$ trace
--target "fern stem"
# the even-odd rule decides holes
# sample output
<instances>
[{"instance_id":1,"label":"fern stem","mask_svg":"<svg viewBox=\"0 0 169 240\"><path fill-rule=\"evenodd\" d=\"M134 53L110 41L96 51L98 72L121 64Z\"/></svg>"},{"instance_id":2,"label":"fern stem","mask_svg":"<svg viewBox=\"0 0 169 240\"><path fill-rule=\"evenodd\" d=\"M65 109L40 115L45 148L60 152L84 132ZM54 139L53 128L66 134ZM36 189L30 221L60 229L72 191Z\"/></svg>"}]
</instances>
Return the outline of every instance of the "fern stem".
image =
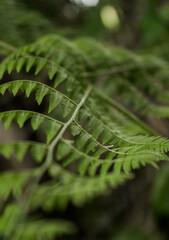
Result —
<instances>
[{"instance_id":1,"label":"fern stem","mask_svg":"<svg viewBox=\"0 0 169 240\"><path fill-rule=\"evenodd\" d=\"M89 86L86 91L83 97L80 102L77 106L72 116L67 123L65 123L63 127L60 131L59 133L54 140L50 143L48 153L46 159L44 163L40 168L40 178L46 170L47 170L51 163L53 158L53 152L55 147L59 141L62 137L64 133L71 123L75 120L76 116L80 109L84 104L88 97L91 91L92 87L93 86Z\"/></svg>"},{"instance_id":2,"label":"fern stem","mask_svg":"<svg viewBox=\"0 0 169 240\"><path fill-rule=\"evenodd\" d=\"M55 146L60 139L67 128L75 119L77 114L80 109L84 104L86 100L89 95L90 92L92 88L93 87L89 86L84 95L82 99L78 105L75 111L72 116L69 120L64 126L61 130L57 137L54 139L50 146L53 148L54 146L55 148Z\"/></svg>"},{"instance_id":3,"label":"fern stem","mask_svg":"<svg viewBox=\"0 0 169 240\"><path fill-rule=\"evenodd\" d=\"M92 86L89 86L83 96L83 97L80 102L77 106L72 116L68 121L68 122L64 124L64 125L57 136L54 139L48 146L48 150L46 158L43 164L37 169L35 174L36 176L36 178L33 186L29 185L25 192L22 202L23 206L25 206L25 212L29 212L28 211L31 203L32 197L34 195L30 194L30 190L33 194L35 189L36 192L36 187L37 187L40 180L43 175L49 167L51 164L53 160L53 155L54 149L57 144L62 137L64 133L71 123L75 120L76 116L80 109L84 104L88 97L92 89Z\"/></svg>"},{"instance_id":4,"label":"fern stem","mask_svg":"<svg viewBox=\"0 0 169 240\"><path fill-rule=\"evenodd\" d=\"M123 107L118 103L114 100L109 97L105 96L103 92L96 88L94 88L94 89L97 94L98 95L105 101L110 105L115 108L127 117L133 121L137 124L139 125L149 133L152 135L158 136L158 134L147 125L139 119L133 114Z\"/></svg>"}]
</instances>

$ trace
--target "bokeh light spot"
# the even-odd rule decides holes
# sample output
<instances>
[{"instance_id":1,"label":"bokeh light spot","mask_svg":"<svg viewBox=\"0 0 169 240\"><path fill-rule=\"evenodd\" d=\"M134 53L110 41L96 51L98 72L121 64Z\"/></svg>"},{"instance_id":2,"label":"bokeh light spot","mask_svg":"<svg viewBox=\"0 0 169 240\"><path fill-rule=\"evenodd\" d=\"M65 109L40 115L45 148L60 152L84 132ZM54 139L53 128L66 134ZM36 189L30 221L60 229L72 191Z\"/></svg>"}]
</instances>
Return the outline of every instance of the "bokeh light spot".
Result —
<instances>
[{"instance_id":1,"label":"bokeh light spot","mask_svg":"<svg viewBox=\"0 0 169 240\"><path fill-rule=\"evenodd\" d=\"M103 23L106 28L113 29L117 27L118 25L119 27L120 22L118 14L116 10L113 6L109 5L105 5L101 10L101 19Z\"/></svg>"},{"instance_id":2,"label":"bokeh light spot","mask_svg":"<svg viewBox=\"0 0 169 240\"><path fill-rule=\"evenodd\" d=\"M74 0L75 3L78 4L88 7L92 7L97 5L99 2L99 0Z\"/></svg>"}]
</instances>

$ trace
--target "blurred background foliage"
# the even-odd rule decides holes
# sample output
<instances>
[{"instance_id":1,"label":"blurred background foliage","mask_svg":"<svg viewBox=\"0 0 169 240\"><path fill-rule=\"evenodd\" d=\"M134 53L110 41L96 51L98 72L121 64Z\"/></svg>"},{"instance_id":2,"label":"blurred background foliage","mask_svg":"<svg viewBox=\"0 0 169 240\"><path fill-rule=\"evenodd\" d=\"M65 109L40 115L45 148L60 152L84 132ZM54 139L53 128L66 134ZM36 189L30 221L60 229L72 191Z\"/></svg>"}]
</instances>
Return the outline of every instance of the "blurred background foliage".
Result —
<instances>
[{"instance_id":1,"label":"blurred background foliage","mask_svg":"<svg viewBox=\"0 0 169 240\"><path fill-rule=\"evenodd\" d=\"M169 50L169 1L165 0L78 0L6 0L0 0L0 47L5 42L13 46L21 46L32 41L45 34L53 33L60 34L69 38L88 36L98 39L108 45L116 45L126 47L138 52L145 52L158 55L169 60L168 54ZM50 217L61 216L74 221L78 227L79 233L73 239L122 240L169 240L169 165L163 165L158 172L150 167L147 167L136 172L137 177L132 181L127 183L109 195L97 199L80 208L69 205L65 212L56 212L50 213ZM68 237L63 239L72 239Z\"/></svg>"},{"instance_id":2,"label":"blurred background foliage","mask_svg":"<svg viewBox=\"0 0 169 240\"><path fill-rule=\"evenodd\" d=\"M86 35L120 45L138 49L147 48L159 48L159 44L163 47L168 44L169 36L168 30L169 24L169 2L166 0L130 0L128 1L122 0L52 0L48 1L44 0L0 0L0 15L1 23L0 28L1 40L7 41L16 45L19 45L34 41L38 37L42 35L55 32L69 37L82 36L86 36Z\"/></svg>"}]
</instances>

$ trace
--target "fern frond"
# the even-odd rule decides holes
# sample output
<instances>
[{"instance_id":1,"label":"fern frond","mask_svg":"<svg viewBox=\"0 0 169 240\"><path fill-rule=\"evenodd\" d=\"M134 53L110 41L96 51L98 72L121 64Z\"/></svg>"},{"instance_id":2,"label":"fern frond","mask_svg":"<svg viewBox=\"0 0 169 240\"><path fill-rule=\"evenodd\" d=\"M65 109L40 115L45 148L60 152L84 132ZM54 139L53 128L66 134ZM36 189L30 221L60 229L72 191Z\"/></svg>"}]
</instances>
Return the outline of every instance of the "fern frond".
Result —
<instances>
[{"instance_id":1,"label":"fern frond","mask_svg":"<svg viewBox=\"0 0 169 240\"><path fill-rule=\"evenodd\" d=\"M19 172L8 171L10 172L1 173L0 178L0 198L4 200L8 198L9 196L9 194L13 193L14 196L20 196L22 193L23 188L25 184L32 175L32 171L25 171L27 170Z\"/></svg>"},{"instance_id":2,"label":"fern frond","mask_svg":"<svg viewBox=\"0 0 169 240\"><path fill-rule=\"evenodd\" d=\"M145 146L136 146L121 148L114 150L108 149L103 146L98 148L89 155L86 152L86 145L84 150L80 150L73 146L70 141L65 141L67 140L62 139L58 146L56 153L56 159L59 161L63 161L62 166L66 167L78 160L80 160L78 168L79 173L83 176L87 173L92 176L96 175L96 173L102 175L104 168L104 174L106 174L110 168L114 167L116 172L116 165L120 166L119 171L123 170L127 173L129 173L129 170L139 168L140 165L145 165L145 162L157 167L156 162L160 160L166 160L168 159L161 149L158 151L154 151L154 147L151 151L148 146L146 151ZM104 152L105 158L101 158L101 156ZM108 170L105 173L105 167ZM127 166L128 163L128 168Z\"/></svg>"},{"instance_id":3,"label":"fern frond","mask_svg":"<svg viewBox=\"0 0 169 240\"><path fill-rule=\"evenodd\" d=\"M66 171L55 164L50 166L49 172L53 179L53 181L47 183L36 189L36 194L34 191L31 203L33 208L39 206L43 206L44 209L51 209L57 205L58 205L64 209L70 200L79 207L81 205L89 199L100 194L100 193L105 193L108 185L114 188L117 184L121 184L127 179L129 179L133 176L129 175L127 176L123 174L110 173L104 176L86 177L81 177L68 171ZM57 181L57 179L61 179L60 180L56 187L54 180ZM43 195L43 200L41 199Z\"/></svg>"},{"instance_id":4,"label":"fern frond","mask_svg":"<svg viewBox=\"0 0 169 240\"><path fill-rule=\"evenodd\" d=\"M168 117L169 113L167 103L168 91L165 90L165 98L161 101L161 92L168 86L165 77L161 82L157 79L153 80L153 76L162 76L168 63L152 56L142 56L120 48L108 49L97 42L89 39L79 39L71 41L56 35L51 35L39 39L33 43L13 51L0 65L0 76L3 82L0 86L1 99L5 98L7 91L15 97L20 92L25 93L25 97L29 103L32 93L37 104L37 110L6 110L0 113L0 118L6 131L14 120L22 128L29 121L33 132L46 134L46 144L34 141L18 141L0 144L0 153L7 159L14 156L20 161L29 154L36 162L35 168L29 170L5 172L0 174L0 193L2 198L6 200L11 195L17 200L21 198L26 206L26 212L42 207L47 210L53 209L57 205L64 208L71 200L75 205L80 205L89 199L107 191L111 187L115 187L131 177L132 170L148 164L158 167L157 163L161 160L169 160L167 154L169 150L169 140L159 135L129 110L133 108L138 115L147 116L149 112L155 116ZM38 233L38 237L43 235L48 239L53 239L57 233L67 231L56 222L45 221L29 222L27 218L24 223L17 222L18 232L24 238L36 239L35 228L45 223L47 225ZM6 81L4 73L8 72L12 80L14 70L15 74L23 74L25 80ZM48 101L48 107L41 113L44 101ZM46 182L41 181L44 174L48 175ZM20 236L15 232L14 239L18 240ZM119 102L125 103L129 108L123 107ZM17 219L20 219L20 214L16 211ZM35 80L26 80L36 77ZM42 141L43 136L39 135ZM55 231L53 223L56 227Z\"/></svg>"},{"instance_id":5,"label":"fern frond","mask_svg":"<svg viewBox=\"0 0 169 240\"><path fill-rule=\"evenodd\" d=\"M15 141L17 142L13 142L0 144L0 154L2 154L5 158L9 159L11 157L13 150L18 160L21 161L24 159L24 155L25 156L27 151L29 150L31 155L37 163L41 163L47 151L47 145L43 143L36 142L30 141Z\"/></svg>"},{"instance_id":6,"label":"fern frond","mask_svg":"<svg viewBox=\"0 0 169 240\"><path fill-rule=\"evenodd\" d=\"M93 59L93 70L94 68L94 62L98 68L97 61L101 61L100 65L102 69L98 71L94 72L95 71L84 73L84 76L94 78L101 75L105 75L106 79L102 84L102 88L106 91L107 88L109 93L110 94L117 97L121 96L127 104L133 105L134 109L141 115L145 115L150 114L156 117L165 118L163 117L168 117L169 112L168 107L162 104L168 103L168 99L169 93L166 86L166 81L161 81L162 76L157 73L162 72L167 72L168 64L167 62L154 56L146 56L142 55L134 54L124 49L118 48L113 48L111 52L107 53L107 49L99 45L96 41L89 39L80 39L75 42L80 49ZM153 101L156 99L158 105L152 104L151 97ZM91 54L96 54L96 57ZM96 51L92 51L93 48Z\"/></svg>"},{"instance_id":7,"label":"fern frond","mask_svg":"<svg viewBox=\"0 0 169 240\"><path fill-rule=\"evenodd\" d=\"M4 126L6 131L9 127L12 121L14 119L21 129L22 128L25 122L29 119L31 119L31 124L32 128L34 131L38 129L43 122L44 122L43 126L45 130L46 135L46 139L47 143L49 143L57 133L59 130L63 125L63 123L49 117L48 117L45 115L34 112L22 110L13 110L11 111L0 113L0 120L4 119Z\"/></svg>"},{"instance_id":8,"label":"fern frond","mask_svg":"<svg viewBox=\"0 0 169 240\"><path fill-rule=\"evenodd\" d=\"M44 220L36 220L32 219L26 220L26 221L21 218L22 215L20 206L16 204L11 204L6 207L4 212L0 219L0 235L4 237L5 238L11 238L15 240L27 239L34 240L32 239L37 239L40 237L45 237L45 239L50 240L55 239L56 236L61 236L64 234L72 234L76 232L76 227L71 223L67 221L61 220L53 220L53 221L48 219ZM13 227L16 226L16 229Z\"/></svg>"},{"instance_id":9,"label":"fern frond","mask_svg":"<svg viewBox=\"0 0 169 240\"><path fill-rule=\"evenodd\" d=\"M2 63L0 67L0 78L1 80L3 76L6 71L8 71L9 75L12 71L16 70L19 73L24 66L26 71L27 72L31 72L29 71L33 68L36 76L40 71L44 70L44 68L47 69L48 75L50 80L54 79L54 86L55 88L61 83L66 80L66 79L70 81L71 85L70 84L67 88L70 92L74 86L73 87L74 82L77 83L77 82L73 75L65 69L58 65L54 62L47 59L41 57L31 56L26 56L14 59L12 57L13 57L13 53L12 56L10 56L10 60L6 59Z\"/></svg>"},{"instance_id":10,"label":"fern frond","mask_svg":"<svg viewBox=\"0 0 169 240\"><path fill-rule=\"evenodd\" d=\"M40 237L49 240L53 240L57 238L55 237L60 237L63 235L71 234L75 234L76 233L76 229L73 223L63 220L51 220L47 219L45 220L39 220L35 221L35 220L25 222L24 224L20 224L18 227L18 229L13 238L14 240L28 239L32 240ZM38 229L38 233L37 231Z\"/></svg>"},{"instance_id":11,"label":"fern frond","mask_svg":"<svg viewBox=\"0 0 169 240\"><path fill-rule=\"evenodd\" d=\"M49 95L49 106L48 113L50 113L54 108L58 106L58 104L62 102L63 110L63 116L66 117L71 111L75 111L74 110L77 105L75 102L65 95L51 87L43 83L33 81L29 80L18 80L10 82L0 85L0 92L3 96L7 89L10 92L12 92L14 96L16 95L19 90L22 90L20 91L25 92L27 99L33 91L34 93L35 91L35 99L39 106L42 102L43 98L47 95Z\"/></svg>"}]
</instances>

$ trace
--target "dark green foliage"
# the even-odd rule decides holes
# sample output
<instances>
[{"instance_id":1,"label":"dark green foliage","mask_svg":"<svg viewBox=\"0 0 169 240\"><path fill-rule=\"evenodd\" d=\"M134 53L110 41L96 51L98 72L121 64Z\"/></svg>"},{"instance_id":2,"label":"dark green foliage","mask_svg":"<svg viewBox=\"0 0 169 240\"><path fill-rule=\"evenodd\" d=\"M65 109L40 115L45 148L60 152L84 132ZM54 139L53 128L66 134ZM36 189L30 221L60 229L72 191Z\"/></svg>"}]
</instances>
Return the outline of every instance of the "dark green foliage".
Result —
<instances>
[{"instance_id":1,"label":"dark green foliage","mask_svg":"<svg viewBox=\"0 0 169 240\"><path fill-rule=\"evenodd\" d=\"M55 29L52 27L52 23L48 20L39 12L34 10L30 10L25 6L24 2L17 0L1 0L0 11L0 15L1 23L0 30L1 40L4 41L8 40L10 44L11 43L16 46L20 46L32 41L46 33L50 33L50 32ZM0 44L1 46L1 41Z\"/></svg>"},{"instance_id":2,"label":"dark green foliage","mask_svg":"<svg viewBox=\"0 0 169 240\"><path fill-rule=\"evenodd\" d=\"M154 183L154 187L152 197L153 210L157 216L163 216L168 218L169 220L169 207L168 203L169 199L168 189L169 183L169 168L167 164L165 164L160 170L157 175L156 181Z\"/></svg>"},{"instance_id":3,"label":"dark green foliage","mask_svg":"<svg viewBox=\"0 0 169 240\"><path fill-rule=\"evenodd\" d=\"M141 240L150 240L155 239L151 237L147 234L142 231L139 230L139 229L132 227L126 227L124 228L123 228L118 231L117 232L110 240L132 240L136 239Z\"/></svg>"}]
</instances>

